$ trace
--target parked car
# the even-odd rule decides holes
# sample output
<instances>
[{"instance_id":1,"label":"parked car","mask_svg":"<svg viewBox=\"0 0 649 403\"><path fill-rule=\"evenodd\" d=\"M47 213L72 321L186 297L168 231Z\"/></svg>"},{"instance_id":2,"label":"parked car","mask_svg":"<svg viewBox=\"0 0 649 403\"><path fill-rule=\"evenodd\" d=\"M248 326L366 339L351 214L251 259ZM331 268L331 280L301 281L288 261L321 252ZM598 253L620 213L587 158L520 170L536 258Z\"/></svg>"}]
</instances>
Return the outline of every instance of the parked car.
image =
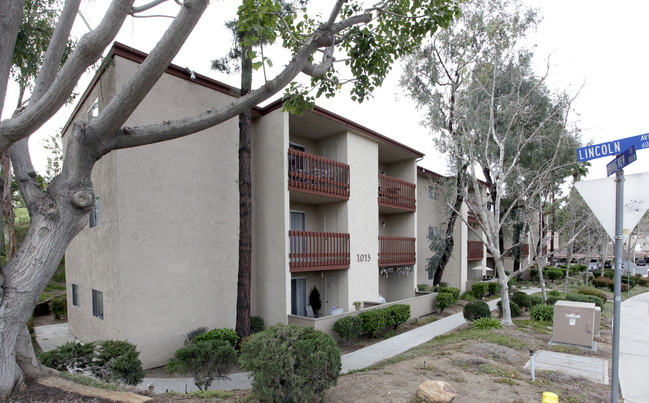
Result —
<instances>
[{"instance_id":1,"label":"parked car","mask_svg":"<svg viewBox=\"0 0 649 403\"><path fill-rule=\"evenodd\" d=\"M591 272L601 269L601 265L600 262L595 261L591 261L589 264L588 271Z\"/></svg>"}]
</instances>

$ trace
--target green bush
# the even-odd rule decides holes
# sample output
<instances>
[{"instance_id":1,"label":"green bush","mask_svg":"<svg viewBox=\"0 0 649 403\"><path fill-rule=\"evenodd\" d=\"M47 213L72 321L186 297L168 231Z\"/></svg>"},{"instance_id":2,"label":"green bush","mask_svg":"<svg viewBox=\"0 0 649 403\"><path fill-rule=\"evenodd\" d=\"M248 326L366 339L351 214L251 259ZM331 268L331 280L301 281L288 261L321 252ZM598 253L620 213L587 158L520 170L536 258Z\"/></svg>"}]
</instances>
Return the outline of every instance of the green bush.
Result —
<instances>
[{"instance_id":1,"label":"green bush","mask_svg":"<svg viewBox=\"0 0 649 403\"><path fill-rule=\"evenodd\" d=\"M473 321L479 318L484 317L491 317L491 312L489 307L487 303L483 301L470 301L463 309L463 315L465 319L469 321Z\"/></svg>"},{"instance_id":2,"label":"green bush","mask_svg":"<svg viewBox=\"0 0 649 403\"><path fill-rule=\"evenodd\" d=\"M406 304L396 304L385 308L381 309L385 311L386 317L386 326L395 329L401 324L406 322L410 317L411 314L410 309L410 305Z\"/></svg>"},{"instance_id":3,"label":"green bush","mask_svg":"<svg viewBox=\"0 0 649 403\"><path fill-rule=\"evenodd\" d=\"M362 320L362 326L363 332L368 334L369 337L373 337L376 333L386 327L387 325L386 315L382 309L371 309L373 310L364 311L359 314L359 316Z\"/></svg>"},{"instance_id":4,"label":"green bush","mask_svg":"<svg viewBox=\"0 0 649 403\"><path fill-rule=\"evenodd\" d=\"M564 299L561 297L555 296L551 296L547 298L546 303L548 305L553 305L558 301Z\"/></svg>"},{"instance_id":5,"label":"green bush","mask_svg":"<svg viewBox=\"0 0 649 403\"><path fill-rule=\"evenodd\" d=\"M448 282L440 282L439 285L440 288L444 288L448 287Z\"/></svg>"},{"instance_id":6,"label":"green bush","mask_svg":"<svg viewBox=\"0 0 649 403\"><path fill-rule=\"evenodd\" d=\"M488 289L488 287L487 283L481 282L477 283L473 283L471 286L471 289L476 299L482 299L486 293Z\"/></svg>"},{"instance_id":7,"label":"green bush","mask_svg":"<svg viewBox=\"0 0 649 403\"><path fill-rule=\"evenodd\" d=\"M634 276L623 275L622 277L621 275L621 283L630 285L631 289L632 288L636 286L638 281L636 277Z\"/></svg>"},{"instance_id":8,"label":"green bush","mask_svg":"<svg viewBox=\"0 0 649 403\"><path fill-rule=\"evenodd\" d=\"M613 284L613 280L612 280L607 277L599 276L600 277L595 277L592 282L592 285L598 288L602 288L606 287L610 284Z\"/></svg>"},{"instance_id":9,"label":"green bush","mask_svg":"<svg viewBox=\"0 0 649 403\"><path fill-rule=\"evenodd\" d=\"M499 319L491 317L483 317L477 319L472 322L472 327L475 329L483 329L487 330L492 329L501 329L502 325Z\"/></svg>"},{"instance_id":10,"label":"green bush","mask_svg":"<svg viewBox=\"0 0 649 403\"><path fill-rule=\"evenodd\" d=\"M522 313L520 308L514 301L510 300L509 302L510 308L511 317L513 318L520 317ZM497 304L499 312L499 317L503 317L502 306L502 301L498 301Z\"/></svg>"},{"instance_id":11,"label":"green bush","mask_svg":"<svg viewBox=\"0 0 649 403\"><path fill-rule=\"evenodd\" d=\"M198 339L193 343L184 346L177 350L166 365L166 372L171 373L178 372L182 374L190 373L194 380L195 385L201 390L208 390L214 379L225 377L237 362L236 352L234 347L229 341L214 339L199 341Z\"/></svg>"},{"instance_id":12,"label":"green bush","mask_svg":"<svg viewBox=\"0 0 649 403\"><path fill-rule=\"evenodd\" d=\"M530 312L530 316L532 320L538 321L553 322L554 305L542 304L540 305L535 305L531 307Z\"/></svg>"},{"instance_id":13,"label":"green bush","mask_svg":"<svg viewBox=\"0 0 649 403\"><path fill-rule=\"evenodd\" d=\"M606 293L594 289L583 287L582 287L577 290L578 294L589 295L593 295L598 297L601 298L604 303L608 300L608 297Z\"/></svg>"},{"instance_id":14,"label":"green bush","mask_svg":"<svg viewBox=\"0 0 649 403\"><path fill-rule=\"evenodd\" d=\"M559 297L562 296L562 293L556 290L550 290L548 293L548 295L553 296Z\"/></svg>"},{"instance_id":15,"label":"green bush","mask_svg":"<svg viewBox=\"0 0 649 403\"><path fill-rule=\"evenodd\" d=\"M629 287L629 285L625 283L621 283L621 291L629 291L631 287ZM606 285L608 286L608 287L610 291L614 291L614 281L612 281Z\"/></svg>"},{"instance_id":16,"label":"green bush","mask_svg":"<svg viewBox=\"0 0 649 403\"><path fill-rule=\"evenodd\" d=\"M529 295L523 292L519 291L518 292L514 292L511 298L511 301L515 302L519 307L520 308L530 309L531 303Z\"/></svg>"},{"instance_id":17,"label":"green bush","mask_svg":"<svg viewBox=\"0 0 649 403\"><path fill-rule=\"evenodd\" d=\"M333 326L333 329L341 339L345 339L347 343L348 347L352 338L360 336L362 330L362 319L358 316L346 316L336 321Z\"/></svg>"},{"instance_id":18,"label":"green bush","mask_svg":"<svg viewBox=\"0 0 649 403\"><path fill-rule=\"evenodd\" d=\"M574 293L568 293L565 298L566 300L571 301L581 302L594 303L599 307L603 309L604 303L602 299L596 296L592 295L586 295Z\"/></svg>"},{"instance_id":19,"label":"green bush","mask_svg":"<svg viewBox=\"0 0 649 403\"><path fill-rule=\"evenodd\" d=\"M195 342L212 341L223 341L227 342L236 348L239 342L239 337L235 330L224 328L216 328L196 336L195 338Z\"/></svg>"},{"instance_id":20,"label":"green bush","mask_svg":"<svg viewBox=\"0 0 649 403\"><path fill-rule=\"evenodd\" d=\"M446 308L456 302L454 297L452 294L448 293L438 293L435 300L435 308L439 309L441 313Z\"/></svg>"},{"instance_id":21,"label":"green bush","mask_svg":"<svg viewBox=\"0 0 649 403\"><path fill-rule=\"evenodd\" d=\"M49 303L49 307L51 312L58 321L63 316L67 316L67 303L65 295L61 295L53 298Z\"/></svg>"},{"instance_id":22,"label":"green bush","mask_svg":"<svg viewBox=\"0 0 649 403\"><path fill-rule=\"evenodd\" d=\"M455 299L456 302L460 297L461 292L459 288L449 287L440 287L438 292L441 293L449 293L453 295Z\"/></svg>"},{"instance_id":23,"label":"green bush","mask_svg":"<svg viewBox=\"0 0 649 403\"><path fill-rule=\"evenodd\" d=\"M565 272L560 269L553 268L553 269L548 270L546 274L547 278L550 279L553 283L553 281L564 277L564 273Z\"/></svg>"},{"instance_id":24,"label":"green bush","mask_svg":"<svg viewBox=\"0 0 649 403\"><path fill-rule=\"evenodd\" d=\"M465 291L460 297L461 300L472 301L476 299L475 296L472 291Z\"/></svg>"},{"instance_id":25,"label":"green bush","mask_svg":"<svg viewBox=\"0 0 649 403\"><path fill-rule=\"evenodd\" d=\"M542 296L537 294L536 294L528 296L530 297L530 308L533 306L542 304L543 303Z\"/></svg>"},{"instance_id":26,"label":"green bush","mask_svg":"<svg viewBox=\"0 0 649 403\"><path fill-rule=\"evenodd\" d=\"M417 290L420 292L431 292L433 289L433 287L427 284L418 284L417 286Z\"/></svg>"},{"instance_id":27,"label":"green bush","mask_svg":"<svg viewBox=\"0 0 649 403\"><path fill-rule=\"evenodd\" d=\"M194 342L197 336L207 332L209 328L205 327L200 327L191 331L185 335L185 338L184 345L188 345Z\"/></svg>"},{"instance_id":28,"label":"green bush","mask_svg":"<svg viewBox=\"0 0 649 403\"><path fill-rule=\"evenodd\" d=\"M328 335L315 329L291 325L278 324L252 336L242 346L239 362L243 370L253 372L252 383L253 391L258 399L265 401L280 402L308 402L315 394L321 398L327 390L336 384L341 370L340 351L332 338Z\"/></svg>"},{"instance_id":29,"label":"green bush","mask_svg":"<svg viewBox=\"0 0 649 403\"><path fill-rule=\"evenodd\" d=\"M604 274L604 276L612 280L614 279L614 273L615 273L614 269L605 269Z\"/></svg>"},{"instance_id":30,"label":"green bush","mask_svg":"<svg viewBox=\"0 0 649 403\"><path fill-rule=\"evenodd\" d=\"M96 343L86 343L84 344L72 342L68 342L53 350L39 354L39 360L44 365L62 372L67 372L69 368L86 368L92 365L95 353Z\"/></svg>"},{"instance_id":31,"label":"green bush","mask_svg":"<svg viewBox=\"0 0 649 403\"><path fill-rule=\"evenodd\" d=\"M640 279L639 280L639 284L644 287L649 287L649 278L644 277Z\"/></svg>"},{"instance_id":32,"label":"green bush","mask_svg":"<svg viewBox=\"0 0 649 403\"><path fill-rule=\"evenodd\" d=\"M252 334L257 333L263 331L264 327L264 321L261 317L257 316L252 316L250 319L250 333Z\"/></svg>"},{"instance_id":33,"label":"green bush","mask_svg":"<svg viewBox=\"0 0 649 403\"><path fill-rule=\"evenodd\" d=\"M494 281L492 281L487 283L488 287L488 291L489 295L493 295L497 294L500 290L500 284Z\"/></svg>"}]
</instances>

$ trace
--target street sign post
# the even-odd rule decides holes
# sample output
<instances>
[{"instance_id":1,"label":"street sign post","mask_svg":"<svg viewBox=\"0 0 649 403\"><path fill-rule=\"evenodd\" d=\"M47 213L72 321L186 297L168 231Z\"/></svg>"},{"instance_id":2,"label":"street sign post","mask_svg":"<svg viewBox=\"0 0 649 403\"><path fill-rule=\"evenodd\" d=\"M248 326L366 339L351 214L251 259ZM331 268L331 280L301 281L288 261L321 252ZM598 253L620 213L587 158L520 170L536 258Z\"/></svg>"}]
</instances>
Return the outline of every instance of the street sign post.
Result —
<instances>
[{"instance_id":1,"label":"street sign post","mask_svg":"<svg viewBox=\"0 0 649 403\"><path fill-rule=\"evenodd\" d=\"M633 162L637 160L636 153L636 149L634 145L633 145L622 153L617 155L615 159L608 164L607 165L607 176L611 175L622 169Z\"/></svg>"},{"instance_id":2,"label":"street sign post","mask_svg":"<svg viewBox=\"0 0 649 403\"><path fill-rule=\"evenodd\" d=\"M580 162L603 157L620 154L622 151L634 146L636 150L649 148L649 133L635 136L599 144L582 147L577 149L577 157Z\"/></svg>"}]
</instances>

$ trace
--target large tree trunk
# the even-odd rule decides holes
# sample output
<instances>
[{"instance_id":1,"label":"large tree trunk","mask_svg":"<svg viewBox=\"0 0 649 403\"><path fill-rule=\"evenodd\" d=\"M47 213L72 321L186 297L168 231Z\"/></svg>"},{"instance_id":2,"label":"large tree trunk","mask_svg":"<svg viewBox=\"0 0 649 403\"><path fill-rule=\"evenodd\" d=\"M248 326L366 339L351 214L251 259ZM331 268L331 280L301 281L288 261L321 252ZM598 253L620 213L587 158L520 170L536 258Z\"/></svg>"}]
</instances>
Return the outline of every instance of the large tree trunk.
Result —
<instances>
[{"instance_id":1,"label":"large tree trunk","mask_svg":"<svg viewBox=\"0 0 649 403\"><path fill-rule=\"evenodd\" d=\"M508 282L510 277L505 274L504 264L502 259L502 255L499 255L496 259L495 255L494 258L495 264L498 275L498 280L500 287L502 316L501 323L506 326L513 326L513 324L511 316L511 312L509 304L509 289Z\"/></svg>"},{"instance_id":2,"label":"large tree trunk","mask_svg":"<svg viewBox=\"0 0 649 403\"><path fill-rule=\"evenodd\" d=\"M17 247L17 243L15 233L15 220L12 202L12 193L11 184L12 182L11 167L9 152L7 151L0 156L0 163L3 176L2 209L2 213L3 223L2 227L5 244L5 253L8 261L15 254Z\"/></svg>"},{"instance_id":3,"label":"large tree trunk","mask_svg":"<svg viewBox=\"0 0 649 403\"><path fill-rule=\"evenodd\" d=\"M240 210L239 253L237 297L236 320L236 331L241 340L250 335L250 316L252 253L252 202L251 179L251 110L249 109L239 115L239 188ZM246 55L252 48L244 46L241 61L241 97L252 91L252 60Z\"/></svg>"}]
</instances>

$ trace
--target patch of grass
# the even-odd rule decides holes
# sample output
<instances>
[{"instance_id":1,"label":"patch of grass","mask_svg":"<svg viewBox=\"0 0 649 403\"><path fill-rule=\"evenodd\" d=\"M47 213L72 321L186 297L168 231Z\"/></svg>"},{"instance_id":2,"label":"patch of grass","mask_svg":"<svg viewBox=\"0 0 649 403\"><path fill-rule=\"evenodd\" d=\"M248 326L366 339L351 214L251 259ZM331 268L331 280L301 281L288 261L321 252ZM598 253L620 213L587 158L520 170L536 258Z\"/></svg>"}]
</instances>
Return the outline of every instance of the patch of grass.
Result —
<instances>
[{"instance_id":1,"label":"patch of grass","mask_svg":"<svg viewBox=\"0 0 649 403\"><path fill-rule=\"evenodd\" d=\"M510 378L500 378L498 379L497 379L493 382L499 383L511 385L517 385L518 383L512 379Z\"/></svg>"},{"instance_id":2,"label":"patch of grass","mask_svg":"<svg viewBox=\"0 0 649 403\"><path fill-rule=\"evenodd\" d=\"M185 397L195 399L230 399L236 396L236 394L228 391L218 390L214 390L200 391L200 390L184 394L186 393L175 392L173 391L168 393L169 396Z\"/></svg>"},{"instance_id":3,"label":"patch of grass","mask_svg":"<svg viewBox=\"0 0 649 403\"><path fill-rule=\"evenodd\" d=\"M529 320L513 320L514 324L522 331L531 333L548 334L552 333L552 322L544 322Z\"/></svg>"},{"instance_id":4,"label":"patch of grass","mask_svg":"<svg viewBox=\"0 0 649 403\"><path fill-rule=\"evenodd\" d=\"M400 335L398 334L402 333L394 329L389 329L381 334L381 337L384 339L388 339L395 336Z\"/></svg>"},{"instance_id":5,"label":"patch of grass","mask_svg":"<svg viewBox=\"0 0 649 403\"><path fill-rule=\"evenodd\" d=\"M578 355L582 355L584 351L585 350L578 347L563 345L550 345L548 346L551 351L562 353Z\"/></svg>"},{"instance_id":6,"label":"patch of grass","mask_svg":"<svg viewBox=\"0 0 649 403\"><path fill-rule=\"evenodd\" d=\"M39 302L41 302L45 301L53 296L54 295L52 295L48 293L44 292L39 297Z\"/></svg>"},{"instance_id":7,"label":"patch of grass","mask_svg":"<svg viewBox=\"0 0 649 403\"><path fill-rule=\"evenodd\" d=\"M413 325L417 327L420 327L436 321L440 319L435 317L430 317L420 320L415 321L417 322L413 322Z\"/></svg>"},{"instance_id":8,"label":"patch of grass","mask_svg":"<svg viewBox=\"0 0 649 403\"><path fill-rule=\"evenodd\" d=\"M61 372L62 377L80 384L87 386L103 389L117 391L122 389L118 384L109 383L105 382L86 376L78 374L72 374L65 372Z\"/></svg>"},{"instance_id":9,"label":"patch of grass","mask_svg":"<svg viewBox=\"0 0 649 403\"><path fill-rule=\"evenodd\" d=\"M488 375L492 375L500 377L510 377L513 375L511 372L499 367L490 365L488 364L483 364L479 366L479 372L481 372Z\"/></svg>"},{"instance_id":10,"label":"patch of grass","mask_svg":"<svg viewBox=\"0 0 649 403\"><path fill-rule=\"evenodd\" d=\"M45 288L44 291L49 292L59 290L65 290L66 288L65 286L58 284L53 283L49 283Z\"/></svg>"}]
</instances>

